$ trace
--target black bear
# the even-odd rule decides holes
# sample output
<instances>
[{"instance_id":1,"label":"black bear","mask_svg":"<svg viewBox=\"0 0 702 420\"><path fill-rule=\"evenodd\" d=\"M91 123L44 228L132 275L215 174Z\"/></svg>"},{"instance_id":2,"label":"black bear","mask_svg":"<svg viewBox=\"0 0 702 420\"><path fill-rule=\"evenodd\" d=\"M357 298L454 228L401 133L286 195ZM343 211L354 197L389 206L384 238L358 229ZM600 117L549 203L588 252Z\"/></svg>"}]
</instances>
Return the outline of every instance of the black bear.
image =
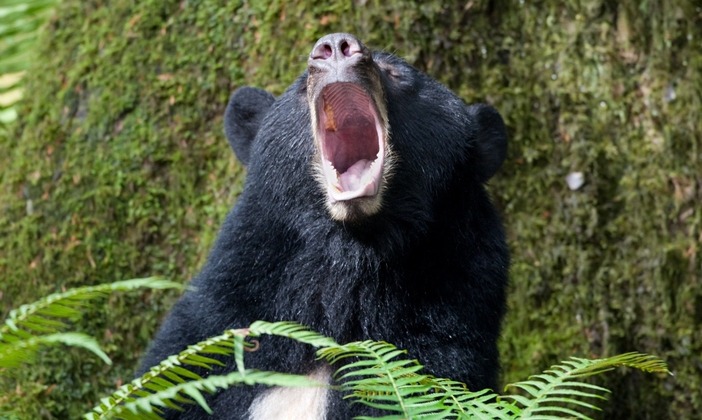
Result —
<instances>
[{"instance_id":1,"label":"black bear","mask_svg":"<svg viewBox=\"0 0 702 420\"><path fill-rule=\"evenodd\" d=\"M497 343L504 311L509 257L501 221L483 185L499 169L506 155L507 142L504 124L496 110L484 104L468 105L442 85L392 54L371 51L351 34L338 33L322 37L310 52L307 70L278 99L260 89L242 87L232 95L225 116L225 132L234 151L248 169L243 192L225 222L205 266L163 324L143 362L143 370L189 345L232 328L246 327L255 320L292 320L344 343L364 339L385 340L407 350L433 374L466 382L473 391L496 386L499 367ZM360 404L348 405L335 390L234 387L213 396L209 402L217 418L286 419L345 419L370 411ZM247 367L306 374L322 381L331 382L331 370L315 358L313 349L281 338L263 338L259 351L248 354ZM188 406L185 411L168 413L171 418L210 419L198 406Z\"/></svg>"}]
</instances>

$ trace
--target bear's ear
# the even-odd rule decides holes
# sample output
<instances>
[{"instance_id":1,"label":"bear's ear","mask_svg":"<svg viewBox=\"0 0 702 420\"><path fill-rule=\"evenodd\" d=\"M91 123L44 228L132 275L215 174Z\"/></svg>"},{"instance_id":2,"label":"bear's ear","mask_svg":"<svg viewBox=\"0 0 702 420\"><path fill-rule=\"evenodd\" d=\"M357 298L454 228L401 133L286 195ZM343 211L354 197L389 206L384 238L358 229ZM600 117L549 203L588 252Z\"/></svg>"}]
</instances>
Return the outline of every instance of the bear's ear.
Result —
<instances>
[{"instance_id":1,"label":"bear's ear","mask_svg":"<svg viewBox=\"0 0 702 420\"><path fill-rule=\"evenodd\" d=\"M501 166L506 157L507 149L507 140L506 129L502 118L498 112L491 106L484 104L474 104L467 107L474 129L474 153L477 154L473 163L476 168L476 172L479 178L480 182L485 182L491 178Z\"/></svg>"},{"instance_id":2,"label":"bear's ear","mask_svg":"<svg viewBox=\"0 0 702 420\"><path fill-rule=\"evenodd\" d=\"M225 134L230 145L237 157L244 165L248 165L251 145L260 127L263 118L275 100L274 96L262 89L250 87L243 87L236 90L231 96L225 112L224 121L224 128Z\"/></svg>"}]
</instances>

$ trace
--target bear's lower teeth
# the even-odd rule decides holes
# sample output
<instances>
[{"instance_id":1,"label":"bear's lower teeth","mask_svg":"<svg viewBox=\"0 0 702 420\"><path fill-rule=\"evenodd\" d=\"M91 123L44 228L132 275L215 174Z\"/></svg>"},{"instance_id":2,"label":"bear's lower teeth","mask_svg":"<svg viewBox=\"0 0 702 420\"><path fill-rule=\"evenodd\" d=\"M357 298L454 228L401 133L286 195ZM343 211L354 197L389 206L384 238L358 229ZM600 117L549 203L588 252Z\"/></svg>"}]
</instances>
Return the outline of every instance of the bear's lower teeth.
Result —
<instances>
[{"instance_id":1,"label":"bear's lower teeth","mask_svg":"<svg viewBox=\"0 0 702 420\"><path fill-rule=\"evenodd\" d=\"M372 162L368 160L362 159L357 162L347 169L347 171L339 175L338 179L343 191L354 191L362 187L368 183L371 174L370 169Z\"/></svg>"}]
</instances>

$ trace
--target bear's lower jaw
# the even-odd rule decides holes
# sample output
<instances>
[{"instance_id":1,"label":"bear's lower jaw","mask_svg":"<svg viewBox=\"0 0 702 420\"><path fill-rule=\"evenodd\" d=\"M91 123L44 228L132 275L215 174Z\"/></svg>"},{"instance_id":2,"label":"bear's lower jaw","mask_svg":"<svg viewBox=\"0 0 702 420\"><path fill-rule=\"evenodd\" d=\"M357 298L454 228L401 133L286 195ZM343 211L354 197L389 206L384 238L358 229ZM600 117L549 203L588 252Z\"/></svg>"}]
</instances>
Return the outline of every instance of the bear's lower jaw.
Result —
<instances>
[{"instance_id":1,"label":"bear's lower jaw","mask_svg":"<svg viewBox=\"0 0 702 420\"><path fill-rule=\"evenodd\" d=\"M378 194L382 179L384 155L381 149L373 162L366 159L360 159L349 167L342 173L338 172L329 160L322 158L322 168L323 176L329 198L333 202L346 201L363 197L372 197Z\"/></svg>"},{"instance_id":2,"label":"bear's lower jaw","mask_svg":"<svg viewBox=\"0 0 702 420\"><path fill-rule=\"evenodd\" d=\"M322 175L320 180L326 192L327 200L327 207L332 218L339 221L357 221L377 213L382 205L383 174L385 169L385 157L381 151L375 161L360 160L350 167L340 175L326 159L322 159Z\"/></svg>"},{"instance_id":3,"label":"bear's lower jaw","mask_svg":"<svg viewBox=\"0 0 702 420\"><path fill-rule=\"evenodd\" d=\"M382 206L382 201L380 193L373 196L361 197L345 201L332 201L331 199L327 201L327 208L332 219L342 222L358 222L379 212Z\"/></svg>"},{"instance_id":4,"label":"bear's lower jaw","mask_svg":"<svg viewBox=\"0 0 702 420\"><path fill-rule=\"evenodd\" d=\"M383 194L387 181L390 177L390 172L392 161L392 154L385 153L383 157L378 157L375 161L371 162L364 160L353 165L345 172L339 175L329 162L319 155L316 165L315 163L317 178L326 198L326 207L332 219L343 222L357 222L374 215L381 210L383 201Z\"/></svg>"}]
</instances>

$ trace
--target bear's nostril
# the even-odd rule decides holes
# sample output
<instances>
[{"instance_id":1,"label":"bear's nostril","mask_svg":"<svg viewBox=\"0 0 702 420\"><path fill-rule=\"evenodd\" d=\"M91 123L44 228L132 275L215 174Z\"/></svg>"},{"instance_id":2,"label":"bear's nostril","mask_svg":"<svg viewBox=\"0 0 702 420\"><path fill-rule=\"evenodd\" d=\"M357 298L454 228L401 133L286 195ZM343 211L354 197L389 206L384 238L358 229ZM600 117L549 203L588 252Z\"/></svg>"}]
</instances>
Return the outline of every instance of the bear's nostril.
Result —
<instances>
[{"instance_id":1,"label":"bear's nostril","mask_svg":"<svg viewBox=\"0 0 702 420\"><path fill-rule=\"evenodd\" d=\"M351 49L349 43L345 40L343 40L340 45L340 49L342 53L345 57L349 57L351 54Z\"/></svg>"},{"instance_id":2,"label":"bear's nostril","mask_svg":"<svg viewBox=\"0 0 702 420\"><path fill-rule=\"evenodd\" d=\"M328 61L342 61L351 58L358 53L362 53L364 48L362 44L356 38L349 34L342 33L326 35L319 39L313 48L310 54L310 59L317 62Z\"/></svg>"},{"instance_id":3,"label":"bear's nostril","mask_svg":"<svg viewBox=\"0 0 702 420\"><path fill-rule=\"evenodd\" d=\"M333 50L332 46L328 43L323 43L317 46L316 46L311 55L311 58L315 60L317 59L326 60L333 56Z\"/></svg>"},{"instance_id":4,"label":"bear's nostril","mask_svg":"<svg viewBox=\"0 0 702 420\"><path fill-rule=\"evenodd\" d=\"M321 54L323 59L327 59L331 57L333 55L333 51L332 47L328 44L323 44L321 50L322 48Z\"/></svg>"}]
</instances>

